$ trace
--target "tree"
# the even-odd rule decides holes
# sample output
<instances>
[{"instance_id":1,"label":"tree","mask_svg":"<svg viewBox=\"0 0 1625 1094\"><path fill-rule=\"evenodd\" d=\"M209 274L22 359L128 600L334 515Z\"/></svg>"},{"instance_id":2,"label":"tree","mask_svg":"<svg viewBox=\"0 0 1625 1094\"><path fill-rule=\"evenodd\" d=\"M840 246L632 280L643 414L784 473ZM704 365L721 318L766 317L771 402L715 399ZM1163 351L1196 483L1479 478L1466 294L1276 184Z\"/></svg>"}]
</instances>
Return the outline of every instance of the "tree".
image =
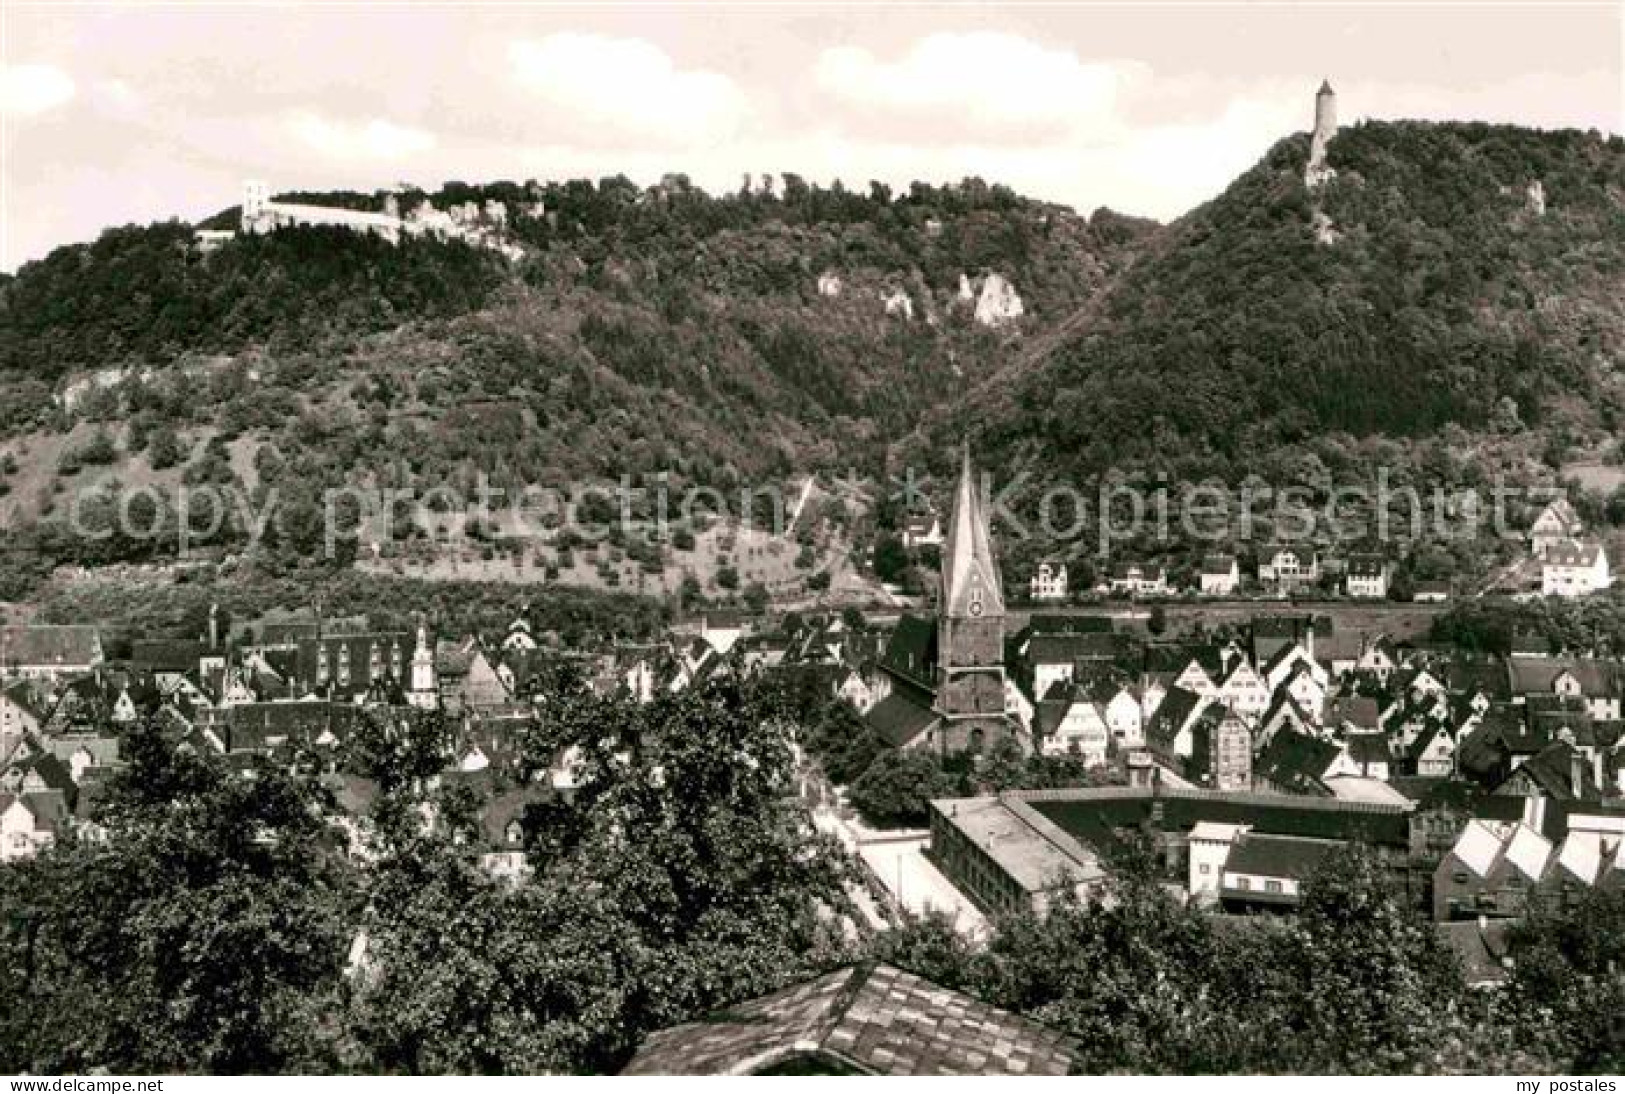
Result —
<instances>
[{"instance_id":1,"label":"tree","mask_svg":"<svg viewBox=\"0 0 1625 1094\"><path fill-rule=\"evenodd\" d=\"M770 594L764 585L759 581L748 584L743 593L743 598L750 611L756 614L761 614L765 612L770 602Z\"/></svg>"},{"instance_id":2,"label":"tree","mask_svg":"<svg viewBox=\"0 0 1625 1094\"><path fill-rule=\"evenodd\" d=\"M874 569L877 576L883 581L890 584L896 584L902 581L910 565L909 556L900 539L894 536L884 536L877 542L874 552Z\"/></svg>"},{"instance_id":3,"label":"tree","mask_svg":"<svg viewBox=\"0 0 1625 1094\"><path fill-rule=\"evenodd\" d=\"M0 1068L10 1071L222 1072L315 1070L331 1066L330 1024L349 936L347 920L357 881L335 856L312 790L267 767L248 779L228 774L212 761L173 750L153 725L141 725L125 739L126 768L112 779L96 818L110 832L105 844L67 842L31 862L0 868L0 929L14 923L27 940L21 963L6 944L0 989L32 1005L6 1008L0 1022Z\"/></svg>"},{"instance_id":4,"label":"tree","mask_svg":"<svg viewBox=\"0 0 1625 1094\"><path fill-rule=\"evenodd\" d=\"M548 810L545 837L533 845L535 876L511 890L487 880L472 863L478 829L459 836L457 819L426 833L403 826L377 870L369 977L359 996L351 1035L376 1066L387 1069L468 1072L603 1071L617 1068L643 1034L775 987L822 967L839 931L823 914L845 910L846 867L833 840L810 833L793 798L793 749L781 695L757 682L716 681L647 703L597 698L581 687L550 696L525 740L525 765L534 770L568 747L579 757L577 791ZM402 782L391 794L409 814L422 789Z\"/></svg>"},{"instance_id":5,"label":"tree","mask_svg":"<svg viewBox=\"0 0 1625 1094\"><path fill-rule=\"evenodd\" d=\"M881 827L919 826L926 822L928 802L933 798L950 796L959 790L958 780L943 770L936 758L924 752L888 748L878 753L867 768L850 784L849 799L869 823Z\"/></svg>"},{"instance_id":6,"label":"tree","mask_svg":"<svg viewBox=\"0 0 1625 1094\"><path fill-rule=\"evenodd\" d=\"M165 422L155 427L150 436L148 447L148 459L153 469L160 470L175 466L181 462L186 454L178 437L172 426Z\"/></svg>"}]
</instances>

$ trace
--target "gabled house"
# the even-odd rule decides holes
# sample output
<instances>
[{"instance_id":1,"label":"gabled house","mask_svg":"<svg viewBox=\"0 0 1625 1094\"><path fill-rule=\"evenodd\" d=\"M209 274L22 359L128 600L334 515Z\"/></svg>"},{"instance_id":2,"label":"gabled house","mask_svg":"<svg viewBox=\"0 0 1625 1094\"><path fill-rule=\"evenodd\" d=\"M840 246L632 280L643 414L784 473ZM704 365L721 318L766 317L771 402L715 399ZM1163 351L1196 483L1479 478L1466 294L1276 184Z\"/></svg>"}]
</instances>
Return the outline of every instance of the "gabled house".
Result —
<instances>
[{"instance_id":1,"label":"gabled house","mask_svg":"<svg viewBox=\"0 0 1625 1094\"><path fill-rule=\"evenodd\" d=\"M1507 688L1515 704L1525 704L1534 696L1558 696L1583 700L1592 719L1599 721L1619 721L1622 713L1621 700L1625 693L1625 668L1616 663L1584 658L1562 658L1546 656L1527 656L1510 659L1506 662Z\"/></svg>"},{"instance_id":2,"label":"gabled house","mask_svg":"<svg viewBox=\"0 0 1625 1094\"><path fill-rule=\"evenodd\" d=\"M1245 718L1252 719L1259 717L1269 708L1271 689L1262 676L1244 659L1238 658L1218 686L1216 692L1217 699Z\"/></svg>"},{"instance_id":3,"label":"gabled house","mask_svg":"<svg viewBox=\"0 0 1625 1094\"><path fill-rule=\"evenodd\" d=\"M876 703L875 690L870 678L874 671L866 672L859 668L854 667L847 669L838 676L835 688L836 698L846 702L860 713L865 713Z\"/></svg>"},{"instance_id":4,"label":"gabled house","mask_svg":"<svg viewBox=\"0 0 1625 1094\"><path fill-rule=\"evenodd\" d=\"M1236 839L1224 864L1220 892L1220 905L1231 911L1295 907L1301 899L1303 884L1331 854L1345 846L1343 841L1284 835L1274 835L1248 831Z\"/></svg>"},{"instance_id":5,"label":"gabled house","mask_svg":"<svg viewBox=\"0 0 1625 1094\"><path fill-rule=\"evenodd\" d=\"M1455 774L1456 743L1449 732L1442 726L1434 725L1423 730L1411 745L1409 752L1409 767L1416 776L1447 778Z\"/></svg>"},{"instance_id":6,"label":"gabled house","mask_svg":"<svg viewBox=\"0 0 1625 1094\"><path fill-rule=\"evenodd\" d=\"M1281 592L1289 592L1314 583L1320 578L1320 561L1317 553L1311 546L1299 544L1283 544L1266 547L1259 555L1258 578L1261 584Z\"/></svg>"},{"instance_id":7,"label":"gabled house","mask_svg":"<svg viewBox=\"0 0 1625 1094\"><path fill-rule=\"evenodd\" d=\"M1370 675L1385 686L1390 677L1400 668L1399 661L1389 639L1383 635L1364 643L1360 654L1353 667L1354 672Z\"/></svg>"},{"instance_id":8,"label":"gabled house","mask_svg":"<svg viewBox=\"0 0 1625 1094\"><path fill-rule=\"evenodd\" d=\"M1138 747L1144 744L1144 729L1145 713L1141 697L1129 686L1124 685L1111 689L1105 689L1093 693L1097 701L1101 703L1104 717L1113 742L1125 747ZM1101 698L1105 690L1110 690L1109 697Z\"/></svg>"},{"instance_id":9,"label":"gabled house","mask_svg":"<svg viewBox=\"0 0 1625 1094\"><path fill-rule=\"evenodd\" d=\"M1302 664L1294 666L1289 676L1277 691L1290 695L1299 708L1318 724L1323 720L1327 696L1326 685L1322 684Z\"/></svg>"},{"instance_id":10,"label":"gabled house","mask_svg":"<svg viewBox=\"0 0 1625 1094\"><path fill-rule=\"evenodd\" d=\"M1495 787L1494 794L1531 798L1545 798L1563 802L1598 802L1602 795L1594 776L1592 764L1580 750L1568 741L1556 741L1519 765Z\"/></svg>"},{"instance_id":11,"label":"gabled house","mask_svg":"<svg viewBox=\"0 0 1625 1094\"><path fill-rule=\"evenodd\" d=\"M1039 702L1034 721L1034 735L1040 749L1046 755L1077 755L1091 766L1105 763L1108 757L1111 736L1101 707L1087 697L1083 689L1073 684L1056 682Z\"/></svg>"},{"instance_id":12,"label":"gabled house","mask_svg":"<svg viewBox=\"0 0 1625 1094\"><path fill-rule=\"evenodd\" d=\"M1434 918L1441 921L1484 916L1511 917L1523 914L1546 872L1553 855L1553 845L1546 837L1526 823L1497 824L1475 819L1467 824L1453 847L1434 870L1433 886Z\"/></svg>"},{"instance_id":13,"label":"gabled house","mask_svg":"<svg viewBox=\"0 0 1625 1094\"><path fill-rule=\"evenodd\" d=\"M1566 497L1559 497L1548 503L1537 516L1531 526L1529 534L1531 553L1536 558L1543 558L1549 550L1579 537L1584 531L1583 523Z\"/></svg>"},{"instance_id":14,"label":"gabled house","mask_svg":"<svg viewBox=\"0 0 1625 1094\"><path fill-rule=\"evenodd\" d=\"M1320 796L1332 796L1325 780L1338 775L1358 776L1361 772L1344 748L1330 741L1293 732L1282 731L1276 733L1259 754L1254 764L1253 773L1255 781L1264 787L1281 793Z\"/></svg>"},{"instance_id":15,"label":"gabled house","mask_svg":"<svg viewBox=\"0 0 1625 1094\"><path fill-rule=\"evenodd\" d=\"M1179 687L1171 688L1146 726L1146 746L1168 766L1178 770L1194 751L1194 729L1197 719L1213 700Z\"/></svg>"},{"instance_id":16,"label":"gabled house","mask_svg":"<svg viewBox=\"0 0 1625 1094\"><path fill-rule=\"evenodd\" d=\"M65 798L60 791L0 791L0 863L33 857L56 841L66 828L70 814Z\"/></svg>"},{"instance_id":17,"label":"gabled house","mask_svg":"<svg viewBox=\"0 0 1625 1094\"><path fill-rule=\"evenodd\" d=\"M1293 673L1301 669L1309 674L1323 691L1330 686L1331 679L1328 669L1317 661L1303 642L1293 641L1279 646L1263 664L1262 673L1272 691L1279 688Z\"/></svg>"},{"instance_id":18,"label":"gabled house","mask_svg":"<svg viewBox=\"0 0 1625 1094\"><path fill-rule=\"evenodd\" d=\"M1542 556L1541 571L1541 590L1543 596L1574 597L1585 596L1607 589L1613 583L1605 549L1600 543L1575 540L1568 540L1549 547Z\"/></svg>"},{"instance_id":19,"label":"gabled house","mask_svg":"<svg viewBox=\"0 0 1625 1094\"><path fill-rule=\"evenodd\" d=\"M17 683L0 690L0 764L6 763L19 743L26 737L37 734L41 731L49 713L32 687L25 683Z\"/></svg>"},{"instance_id":20,"label":"gabled house","mask_svg":"<svg viewBox=\"0 0 1625 1094\"><path fill-rule=\"evenodd\" d=\"M1279 732L1291 732L1306 736L1316 736L1316 722L1298 703L1288 690L1283 689L1277 692L1272 699L1271 705L1259 722L1255 730L1254 739L1256 749L1262 751Z\"/></svg>"}]
</instances>

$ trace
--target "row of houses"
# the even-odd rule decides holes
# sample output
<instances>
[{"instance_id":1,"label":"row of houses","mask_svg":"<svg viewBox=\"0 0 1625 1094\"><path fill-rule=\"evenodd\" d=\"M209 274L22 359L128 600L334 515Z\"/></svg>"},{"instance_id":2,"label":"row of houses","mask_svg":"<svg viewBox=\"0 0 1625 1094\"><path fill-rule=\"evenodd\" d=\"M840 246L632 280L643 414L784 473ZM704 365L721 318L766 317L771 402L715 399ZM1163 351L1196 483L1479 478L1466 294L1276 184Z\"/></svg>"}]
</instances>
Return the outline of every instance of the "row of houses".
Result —
<instances>
[{"instance_id":1,"label":"row of houses","mask_svg":"<svg viewBox=\"0 0 1625 1094\"><path fill-rule=\"evenodd\" d=\"M1259 588L1267 593L1286 594L1301 591L1319 583L1329 572L1341 575L1343 592L1351 598L1378 599L1388 598L1394 566L1383 554L1357 552L1328 565L1315 548L1285 543L1261 550L1255 572ZM1090 591L1095 594L1148 598L1166 597L1188 592L1207 597L1232 597L1243 591L1243 567L1237 555L1217 553L1204 556L1195 574L1195 584L1182 587L1172 580L1165 566L1159 563L1128 560L1115 563ZM1040 563L1029 580L1029 598L1038 603L1064 603L1075 593L1064 562L1051 560ZM1423 600L1443 600L1449 596L1448 582L1421 582L1416 595Z\"/></svg>"}]
</instances>

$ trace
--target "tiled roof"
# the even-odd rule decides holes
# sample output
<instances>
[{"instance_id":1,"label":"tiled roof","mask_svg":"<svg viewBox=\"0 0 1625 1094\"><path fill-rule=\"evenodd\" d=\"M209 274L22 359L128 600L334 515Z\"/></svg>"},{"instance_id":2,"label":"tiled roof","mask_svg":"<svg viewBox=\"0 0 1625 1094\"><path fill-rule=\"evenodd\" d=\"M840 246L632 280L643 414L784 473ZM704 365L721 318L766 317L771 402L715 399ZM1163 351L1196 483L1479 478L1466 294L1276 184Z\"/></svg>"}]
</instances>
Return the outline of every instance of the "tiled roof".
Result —
<instances>
[{"instance_id":1,"label":"tiled roof","mask_svg":"<svg viewBox=\"0 0 1625 1094\"><path fill-rule=\"evenodd\" d=\"M1544 657L1520 657L1509 659L1507 667L1510 688L1514 694L1525 696L1553 692L1556 680L1566 672L1574 677L1581 687L1583 694L1589 697L1617 696L1621 693L1620 668L1614 664L1593 659Z\"/></svg>"},{"instance_id":2,"label":"tiled roof","mask_svg":"<svg viewBox=\"0 0 1625 1094\"><path fill-rule=\"evenodd\" d=\"M936 718L928 694L900 682L888 696L868 711L865 717L871 727L891 746L899 747L911 741L927 728Z\"/></svg>"},{"instance_id":3,"label":"tiled roof","mask_svg":"<svg viewBox=\"0 0 1625 1094\"><path fill-rule=\"evenodd\" d=\"M211 648L206 642L191 640L138 640L132 641L130 662L137 668L157 672L188 672L197 668L199 660L208 654Z\"/></svg>"},{"instance_id":4,"label":"tiled roof","mask_svg":"<svg viewBox=\"0 0 1625 1094\"><path fill-rule=\"evenodd\" d=\"M1114 632L1100 633L1048 634L1035 635L1027 644L1023 655L1028 662L1034 664L1070 664L1080 660L1109 660L1118 656L1128 648L1127 636Z\"/></svg>"},{"instance_id":5,"label":"tiled roof","mask_svg":"<svg viewBox=\"0 0 1625 1094\"><path fill-rule=\"evenodd\" d=\"M1591 766L1580 752L1565 742L1559 741L1531 757L1516 769L1513 774L1523 772L1548 796L1559 801L1595 800L1601 797L1592 775ZM1578 787L1575 783L1575 775L1579 776Z\"/></svg>"},{"instance_id":6,"label":"tiled roof","mask_svg":"<svg viewBox=\"0 0 1625 1094\"><path fill-rule=\"evenodd\" d=\"M1273 737L1258 758L1255 770L1262 777L1283 788L1313 791L1337 757L1339 750L1337 746L1328 741L1284 728Z\"/></svg>"},{"instance_id":7,"label":"tiled roof","mask_svg":"<svg viewBox=\"0 0 1625 1094\"><path fill-rule=\"evenodd\" d=\"M58 833L69 815L69 811L64 794L59 790L51 789L44 791L35 791L19 794L0 792L0 812L4 812L15 802L20 802L35 818L35 832Z\"/></svg>"},{"instance_id":8,"label":"tiled roof","mask_svg":"<svg viewBox=\"0 0 1625 1094\"><path fill-rule=\"evenodd\" d=\"M1350 755L1355 761L1365 763L1385 763L1391 761L1392 757L1387 736L1380 732L1349 733L1346 743Z\"/></svg>"},{"instance_id":9,"label":"tiled roof","mask_svg":"<svg viewBox=\"0 0 1625 1094\"><path fill-rule=\"evenodd\" d=\"M1224 865L1225 872L1267 877L1290 878L1301 880L1311 875L1328 854L1345 845L1341 841L1246 832L1237 838Z\"/></svg>"},{"instance_id":10,"label":"tiled roof","mask_svg":"<svg viewBox=\"0 0 1625 1094\"><path fill-rule=\"evenodd\" d=\"M1379 728L1381 720L1381 710L1376 700L1368 696L1353 695L1334 700L1327 709L1325 720L1329 727L1345 722L1357 727L1373 730Z\"/></svg>"},{"instance_id":11,"label":"tiled roof","mask_svg":"<svg viewBox=\"0 0 1625 1094\"><path fill-rule=\"evenodd\" d=\"M882 668L923 684L929 684L934 678L937 658L936 627L931 620L904 614L897 622L880 662Z\"/></svg>"},{"instance_id":12,"label":"tiled roof","mask_svg":"<svg viewBox=\"0 0 1625 1094\"><path fill-rule=\"evenodd\" d=\"M1346 571L1348 576L1360 578L1374 578L1382 576L1386 571L1387 561L1381 554L1352 554L1347 558Z\"/></svg>"},{"instance_id":13,"label":"tiled roof","mask_svg":"<svg viewBox=\"0 0 1625 1094\"><path fill-rule=\"evenodd\" d=\"M69 625L0 625L0 665L79 666L94 664L101 660L101 647L97 629L91 626Z\"/></svg>"},{"instance_id":14,"label":"tiled roof","mask_svg":"<svg viewBox=\"0 0 1625 1094\"><path fill-rule=\"evenodd\" d=\"M1491 919L1481 923L1477 919L1454 922L1442 922L1435 925L1440 939L1456 953L1468 986L1491 986L1503 983L1508 975L1501 961L1508 949L1506 936L1510 925L1504 920Z\"/></svg>"},{"instance_id":15,"label":"tiled roof","mask_svg":"<svg viewBox=\"0 0 1625 1094\"><path fill-rule=\"evenodd\" d=\"M1545 566L1562 567L1589 567L1595 564L1602 549L1600 544L1568 540L1550 547L1545 551L1544 562Z\"/></svg>"},{"instance_id":16,"label":"tiled roof","mask_svg":"<svg viewBox=\"0 0 1625 1094\"><path fill-rule=\"evenodd\" d=\"M623 1072L628 1075L692 1074L705 1075L762 1073L791 1061L812 1059L836 1070L889 1075L1067 1074L1075 1058L1067 1036L885 964L849 966L696 1021L651 1034Z\"/></svg>"}]
</instances>

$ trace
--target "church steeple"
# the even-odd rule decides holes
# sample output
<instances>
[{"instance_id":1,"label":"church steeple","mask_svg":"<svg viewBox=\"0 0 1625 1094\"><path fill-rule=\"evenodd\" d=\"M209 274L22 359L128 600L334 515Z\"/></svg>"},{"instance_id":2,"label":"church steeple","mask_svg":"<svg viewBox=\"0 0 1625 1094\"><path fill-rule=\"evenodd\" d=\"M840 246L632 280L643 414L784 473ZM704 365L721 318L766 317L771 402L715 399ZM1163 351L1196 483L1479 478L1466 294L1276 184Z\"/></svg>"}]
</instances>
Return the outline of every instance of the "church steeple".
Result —
<instances>
[{"instance_id":1,"label":"church steeple","mask_svg":"<svg viewBox=\"0 0 1625 1094\"><path fill-rule=\"evenodd\" d=\"M992 548L990 533L967 444L963 449L960 474L956 489L943 555L942 567L941 610L942 614L962 618L1004 614L1000 573Z\"/></svg>"},{"instance_id":2,"label":"church steeple","mask_svg":"<svg viewBox=\"0 0 1625 1094\"><path fill-rule=\"evenodd\" d=\"M434 709L439 706L439 689L433 649L430 644L426 622L420 615L416 644L411 665L410 687L407 696L409 704L420 709Z\"/></svg>"},{"instance_id":3,"label":"church steeple","mask_svg":"<svg viewBox=\"0 0 1625 1094\"><path fill-rule=\"evenodd\" d=\"M977 746L989 727L1001 729L1005 711L1004 654L1004 604L999 570L993 550L989 526L967 445L963 454L942 559L942 584L938 624L938 686L935 709L961 727L944 740L950 750Z\"/></svg>"}]
</instances>

